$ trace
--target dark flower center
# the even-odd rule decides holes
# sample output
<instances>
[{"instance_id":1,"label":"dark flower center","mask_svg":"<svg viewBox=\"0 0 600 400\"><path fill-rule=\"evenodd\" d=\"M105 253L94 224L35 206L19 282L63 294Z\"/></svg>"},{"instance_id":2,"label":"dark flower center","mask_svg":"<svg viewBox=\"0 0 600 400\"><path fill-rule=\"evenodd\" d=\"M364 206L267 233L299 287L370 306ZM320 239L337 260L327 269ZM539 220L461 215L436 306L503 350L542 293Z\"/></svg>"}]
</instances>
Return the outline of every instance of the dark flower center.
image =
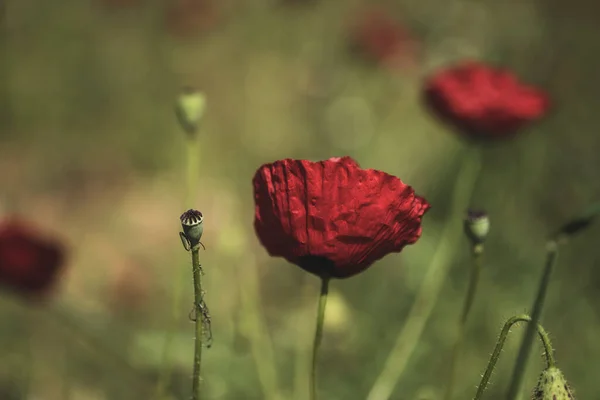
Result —
<instances>
[{"instance_id":1,"label":"dark flower center","mask_svg":"<svg viewBox=\"0 0 600 400\"><path fill-rule=\"evenodd\" d=\"M298 266L309 272L317 275L321 277L329 277L336 276L335 269L335 264L330 259L321 256L317 256L307 255L298 258Z\"/></svg>"}]
</instances>

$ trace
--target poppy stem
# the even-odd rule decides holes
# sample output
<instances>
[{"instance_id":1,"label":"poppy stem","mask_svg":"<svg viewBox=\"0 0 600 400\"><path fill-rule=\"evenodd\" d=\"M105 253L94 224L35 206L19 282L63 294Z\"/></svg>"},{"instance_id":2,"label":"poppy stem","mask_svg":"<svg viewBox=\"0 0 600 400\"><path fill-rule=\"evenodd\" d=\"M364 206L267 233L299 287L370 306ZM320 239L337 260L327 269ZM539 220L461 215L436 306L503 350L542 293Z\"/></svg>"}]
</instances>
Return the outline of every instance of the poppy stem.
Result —
<instances>
[{"instance_id":1,"label":"poppy stem","mask_svg":"<svg viewBox=\"0 0 600 400\"><path fill-rule=\"evenodd\" d=\"M161 400L164 398L171 379L171 364L170 355L176 327L179 326L182 314L181 310L182 306L183 290L184 285L188 278L188 270L180 267L173 280L172 291L172 296L171 326L167 328L161 356L161 361L160 365L161 369L156 386L155 396L155 400ZM194 198L196 191L198 178L199 162L199 143L196 135L186 137L186 150L187 154L186 165L186 192L184 202L184 209L193 208Z\"/></svg>"},{"instance_id":2,"label":"poppy stem","mask_svg":"<svg viewBox=\"0 0 600 400\"><path fill-rule=\"evenodd\" d=\"M546 262L538 287L538 291L532 308L531 315L532 324L528 327L523 338L511 379L507 396L507 400L512 400L516 399L521 390L522 382L526 369L529 356L534 339L536 325L540 319L544 304L552 272L556 263L558 252L558 243L554 240L550 240L547 245Z\"/></svg>"},{"instance_id":3,"label":"poppy stem","mask_svg":"<svg viewBox=\"0 0 600 400\"><path fill-rule=\"evenodd\" d=\"M202 308L204 304L202 285L202 272L199 261L199 245L195 245L191 250L192 258L192 265L194 286L195 306L195 348L193 368L192 400L200 400L201 372L202 343L204 335L204 320L205 316Z\"/></svg>"},{"instance_id":4,"label":"poppy stem","mask_svg":"<svg viewBox=\"0 0 600 400\"><path fill-rule=\"evenodd\" d=\"M444 225L440 240L434 253L428 270L417 293L408 315L380 374L377 378L367 397L367 400L385 400L389 399L397 382L403 373L423 331L426 323L430 316L446 278L453 255L459 246L461 221L461 217L469 205L481 168L481 156L478 149L474 149L464 156L465 159L457 176L452 195L450 213Z\"/></svg>"},{"instance_id":5,"label":"poppy stem","mask_svg":"<svg viewBox=\"0 0 600 400\"><path fill-rule=\"evenodd\" d=\"M541 325L532 323L532 319L529 315L522 314L510 318L504 325L486 369L483 375L477 390L477 392L473 400L481 400L483 393L488 385L489 381L502 350L508 335L513 325L519 322L529 322L528 329L533 326L533 332L537 331L545 351L545 356L548 368L553 367L555 364L551 342L547 333Z\"/></svg>"},{"instance_id":6,"label":"poppy stem","mask_svg":"<svg viewBox=\"0 0 600 400\"><path fill-rule=\"evenodd\" d=\"M451 400L456 377L456 370L460 357L462 345L464 338L466 325L470 311L474 302L477 287L479 280L480 272L482 268L482 262L484 249L483 244L475 244L472 249L473 258L469 284L462 311L458 324L458 330L452 353L449 370L448 382L444 399Z\"/></svg>"},{"instance_id":7,"label":"poppy stem","mask_svg":"<svg viewBox=\"0 0 600 400\"><path fill-rule=\"evenodd\" d=\"M317 314L316 327L313 345L311 371L309 383L310 400L317 400L316 389L316 371L317 357L323 334L323 328L329 285L330 278L324 275L321 279L321 287Z\"/></svg>"}]
</instances>

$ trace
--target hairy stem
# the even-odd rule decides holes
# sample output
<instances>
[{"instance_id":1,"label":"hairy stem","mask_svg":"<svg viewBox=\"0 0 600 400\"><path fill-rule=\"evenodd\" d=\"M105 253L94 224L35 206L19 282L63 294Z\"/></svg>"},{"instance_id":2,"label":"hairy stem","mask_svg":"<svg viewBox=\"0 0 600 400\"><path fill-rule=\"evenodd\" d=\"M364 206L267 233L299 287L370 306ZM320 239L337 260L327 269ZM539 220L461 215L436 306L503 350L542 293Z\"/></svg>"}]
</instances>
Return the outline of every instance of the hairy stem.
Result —
<instances>
[{"instance_id":1,"label":"hairy stem","mask_svg":"<svg viewBox=\"0 0 600 400\"><path fill-rule=\"evenodd\" d=\"M185 268L179 268L173 281L172 291L171 325L166 331L161 357L161 369L157 383L155 396L156 400L163 399L169 385L171 377L171 364L170 355L175 332L181 320L182 312L181 308L183 295L183 287L188 278L188 270ZM184 202L184 209L193 208L195 195L197 186L199 166L199 142L195 136L186 137L186 151L187 155L186 160L186 192Z\"/></svg>"},{"instance_id":2,"label":"hairy stem","mask_svg":"<svg viewBox=\"0 0 600 400\"><path fill-rule=\"evenodd\" d=\"M192 264L194 287L195 309L195 347L193 369L192 400L200 400L201 372L202 343L204 335L204 314L202 308L203 304L202 273L199 261L199 245L195 245L191 250L192 258Z\"/></svg>"},{"instance_id":3,"label":"hairy stem","mask_svg":"<svg viewBox=\"0 0 600 400\"><path fill-rule=\"evenodd\" d=\"M558 256L558 244L554 241L550 241L547 246L547 254L545 266L538 286L538 291L531 312L531 318L532 322L526 331L520 348L511 379L506 400L512 400L516 399L521 389L523 378L525 374L529 356L534 339L536 325L540 319L544 304L552 272Z\"/></svg>"},{"instance_id":4,"label":"hairy stem","mask_svg":"<svg viewBox=\"0 0 600 400\"><path fill-rule=\"evenodd\" d=\"M432 312L448 272L454 252L459 248L461 225L461 217L468 207L481 167L480 155L477 148L472 153L466 155L455 184L451 200L451 210L443 229L441 239L433 255L429 269L426 274L405 322L387 359L383 369L369 393L366 400L385 400L389 399L413 352L423 331L424 327Z\"/></svg>"},{"instance_id":5,"label":"hairy stem","mask_svg":"<svg viewBox=\"0 0 600 400\"><path fill-rule=\"evenodd\" d=\"M452 398L453 391L456 378L456 373L463 341L465 333L466 325L470 311L474 302L476 291L478 285L480 273L482 268L483 250L484 250L483 245L479 244L474 246L473 247L473 259L469 284L458 326L458 331L452 353L449 370L449 378L444 399L449 400Z\"/></svg>"},{"instance_id":6,"label":"hairy stem","mask_svg":"<svg viewBox=\"0 0 600 400\"><path fill-rule=\"evenodd\" d=\"M534 332L537 331L545 351L545 356L548 368L554 366L555 362L553 354L553 349L548 335L541 325L532 323L532 318L527 315L524 314L511 317L505 324L500 334L493 352L479 385L474 400L481 400L484 392L488 384L496 364L498 360L511 328L515 324L519 322L530 322L528 325L528 331L530 326L533 326Z\"/></svg>"},{"instance_id":7,"label":"hairy stem","mask_svg":"<svg viewBox=\"0 0 600 400\"><path fill-rule=\"evenodd\" d=\"M310 400L316 400L317 398L316 380L317 376L317 358L323 334L323 329L326 305L327 301L329 283L330 279L329 277L321 277L321 287L317 314L315 334L313 344L311 369L311 373L309 381L310 395Z\"/></svg>"}]
</instances>

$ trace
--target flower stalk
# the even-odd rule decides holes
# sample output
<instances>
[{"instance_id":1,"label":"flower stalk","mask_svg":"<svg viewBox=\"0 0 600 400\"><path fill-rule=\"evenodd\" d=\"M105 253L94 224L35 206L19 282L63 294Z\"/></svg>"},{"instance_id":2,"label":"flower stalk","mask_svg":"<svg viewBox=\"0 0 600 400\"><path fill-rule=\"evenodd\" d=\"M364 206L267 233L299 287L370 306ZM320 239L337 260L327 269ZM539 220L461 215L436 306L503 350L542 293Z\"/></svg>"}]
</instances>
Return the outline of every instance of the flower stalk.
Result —
<instances>
[{"instance_id":1,"label":"flower stalk","mask_svg":"<svg viewBox=\"0 0 600 400\"><path fill-rule=\"evenodd\" d=\"M184 196L184 208L192 207L197 189L198 175L200 160L199 154L200 150L198 135L199 126L206 108L206 99L203 94L191 88L184 88L176 103L175 114L181 128L185 133L186 161L185 184L186 192ZM155 400L162 400L167 389L170 384L171 372L171 364L169 357L174 337L174 330L181 318L181 309L183 293L183 287L187 277L187 271L181 268L174 278L172 288L173 292L171 317L172 321L172 327L166 333L161 356L161 369L156 387Z\"/></svg>"},{"instance_id":2,"label":"flower stalk","mask_svg":"<svg viewBox=\"0 0 600 400\"><path fill-rule=\"evenodd\" d=\"M558 255L558 243L554 240L550 240L547 245L546 263L538 286L538 291L531 312L531 319L532 323L528 326L520 348L511 379L507 396L507 400L515 400L521 391L522 383L525 374L529 356L534 339L536 326L540 319L549 285L550 280Z\"/></svg>"},{"instance_id":3,"label":"flower stalk","mask_svg":"<svg viewBox=\"0 0 600 400\"><path fill-rule=\"evenodd\" d=\"M199 400L201 392L201 364L203 340L205 332L210 335L210 316L204 298L204 292L202 286L202 276L203 272L199 260L199 248L204 245L200 242L203 232L203 214L199 211L191 209L183 213L180 218L182 229L180 236L184 248L191 253L194 293L194 316L193 320L195 323L195 346L193 366L192 391L192 400Z\"/></svg>"},{"instance_id":4,"label":"flower stalk","mask_svg":"<svg viewBox=\"0 0 600 400\"><path fill-rule=\"evenodd\" d=\"M195 300L194 304L195 308L195 348L193 370L192 400L199 400L201 391L200 389L201 383L201 365L202 351L204 332L204 323L205 314L203 309L204 305L202 284L202 272L199 260L199 243L191 249L192 266L194 285L194 296Z\"/></svg>"},{"instance_id":5,"label":"flower stalk","mask_svg":"<svg viewBox=\"0 0 600 400\"><path fill-rule=\"evenodd\" d=\"M327 301L330 278L327 276L321 276L321 286L318 306L315 333L313 344L312 355L311 372L309 380L309 391L311 400L316 400L317 398L316 380L317 376L317 357L322 339L326 305Z\"/></svg>"},{"instance_id":6,"label":"flower stalk","mask_svg":"<svg viewBox=\"0 0 600 400\"><path fill-rule=\"evenodd\" d=\"M540 324L534 324L530 316L523 314L512 317L504 324L491 357L479 385L475 396L473 400L481 400L484 392L488 384L496 364L498 360L511 328L515 324L519 322L529 322L528 328L533 326L535 333L536 329L544 349L547 368L555 367L555 362L552 345L548 334Z\"/></svg>"},{"instance_id":7,"label":"flower stalk","mask_svg":"<svg viewBox=\"0 0 600 400\"><path fill-rule=\"evenodd\" d=\"M474 301L480 274L482 267L482 262L484 250L483 244L475 244L472 248L473 258L469 284L458 326L458 330L456 340L453 347L449 370L448 382L444 399L449 400L452 398L453 391L456 378L456 373L464 338L467 321Z\"/></svg>"},{"instance_id":8,"label":"flower stalk","mask_svg":"<svg viewBox=\"0 0 600 400\"><path fill-rule=\"evenodd\" d=\"M397 382L403 373L423 331L426 323L432 312L448 272L454 252L459 246L460 236L455 233L460 228L460 221L455 218L462 214L468 206L478 178L481 167L481 161L478 149L473 149L470 153L465 155L465 159L458 174L451 200L451 208L450 215L445 223L440 241L433 255L430 266L423 280L407 318L385 363L384 367L367 396L367 400L385 400L389 399Z\"/></svg>"}]
</instances>

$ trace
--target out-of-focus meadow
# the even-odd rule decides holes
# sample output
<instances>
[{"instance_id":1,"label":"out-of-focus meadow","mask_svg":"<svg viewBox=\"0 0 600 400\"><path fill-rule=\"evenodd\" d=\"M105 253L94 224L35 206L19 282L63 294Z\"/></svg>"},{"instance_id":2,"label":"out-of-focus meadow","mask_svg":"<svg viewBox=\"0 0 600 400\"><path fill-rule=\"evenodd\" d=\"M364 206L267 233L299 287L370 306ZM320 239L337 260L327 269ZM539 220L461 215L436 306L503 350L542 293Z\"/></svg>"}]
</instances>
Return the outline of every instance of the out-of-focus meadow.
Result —
<instances>
[{"instance_id":1,"label":"out-of-focus meadow","mask_svg":"<svg viewBox=\"0 0 600 400\"><path fill-rule=\"evenodd\" d=\"M159 374L165 331L171 328L172 282L182 273L189 273L172 348L172 395L180 400L189 396L193 347L191 270L177 234L185 195L185 136L174 117L173 106L182 85L193 85L207 94L208 108L200 130L200 177L194 205L205 215L202 258L207 302L212 315L213 347L204 352L203 369L206 399L262 399L273 392L283 399L305 399L319 280L280 259L270 259L253 234L252 176L259 165L286 157L320 159L349 154L364 167L384 170L401 178L433 205L424 219L422 239L399 254L389 255L359 277L332 282L319 370L322 399L364 399L376 379L404 321L436 247L465 143L427 113L419 100L423 77L437 68L467 58L478 58L511 68L524 79L549 91L554 101L551 116L514 139L485 147L483 171L474 196L474 205L487 209L492 223L478 297L470 319L456 398L472 398L504 320L529 309L544 259L544 243L551 232L600 196L600 113L600 58L596 52L600 7L591 0L456 1L412 0L377 2L407 30L407 43L396 62L383 64L364 59L349 47L349 29L369 4L357 1L196 1L7 0L3 2L0 157L0 216L21 215L69 243L69 266L48 305L34 308L4 295L0 302L0 400L22 399L19 387L30 386L30 400L147 399ZM594 226L563 249L551 285L542 323L552 336L558 363L581 399L598 399L600 354L600 248L596 245L600 227ZM463 239L426 330L391 398L400 400L439 399L456 324L468 278L469 246ZM523 328L514 328L485 397L503 398ZM525 385L532 389L542 364L536 343ZM55 317L56 312L69 316L69 323Z\"/></svg>"}]
</instances>

